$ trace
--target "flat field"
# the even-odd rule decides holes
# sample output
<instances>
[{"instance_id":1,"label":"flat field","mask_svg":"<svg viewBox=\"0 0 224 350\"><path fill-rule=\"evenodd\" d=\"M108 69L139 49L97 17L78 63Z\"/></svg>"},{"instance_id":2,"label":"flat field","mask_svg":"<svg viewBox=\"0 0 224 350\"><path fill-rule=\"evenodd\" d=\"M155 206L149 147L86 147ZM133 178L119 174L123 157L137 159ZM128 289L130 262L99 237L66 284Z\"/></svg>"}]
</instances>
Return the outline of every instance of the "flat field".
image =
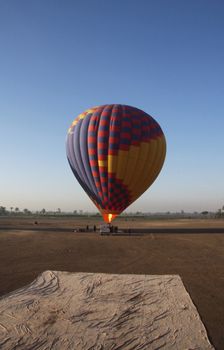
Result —
<instances>
[{"instance_id":1,"label":"flat field","mask_svg":"<svg viewBox=\"0 0 224 350\"><path fill-rule=\"evenodd\" d=\"M72 219L68 218L27 218L9 217L0 219L0 292L1 296L27 284L34 280L38 274L46 270L68 271L75 272L93 272L143 274L176 274L180 275L186 288L198 310L213 345L219 350L224 350L224 233L215 233L215 228L224 228L224 220L167 220L123 219L117 220L114 224L120 228L178 228L191 228L190 233L157 233L146 234L141 236L100 236L99 232L72 232L72 229L79 228L85 229L88 224L90 230L94 224L99 225L101 219L93 218ZM211 233L196 233L198 228L211 228Z\"/></svg>"}]
</instances>

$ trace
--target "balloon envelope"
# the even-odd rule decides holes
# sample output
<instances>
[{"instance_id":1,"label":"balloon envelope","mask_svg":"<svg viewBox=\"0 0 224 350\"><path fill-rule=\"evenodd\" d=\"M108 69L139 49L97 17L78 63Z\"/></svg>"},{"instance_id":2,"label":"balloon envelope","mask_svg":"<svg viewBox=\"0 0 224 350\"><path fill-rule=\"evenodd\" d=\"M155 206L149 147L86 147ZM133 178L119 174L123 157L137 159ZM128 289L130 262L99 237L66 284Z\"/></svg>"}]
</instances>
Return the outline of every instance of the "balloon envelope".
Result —
<instances>
[{"instance_id":1,"label":"balloon envelope","mask_svg":"<svg viewBox=\"0 0 224 350\"><path fill-rule=\"evenodd\" d=\"M158 175L164 162L166 151L166 144L165 137L160 126L152 117L141 110L130 106L114 104L90 108L79 115L73 122L68 131L66 145L67 157L71 168L75 176L80 184L100 211L105 221L110 222L140 196L154 181Z\"/></svg>"}]
</instances>

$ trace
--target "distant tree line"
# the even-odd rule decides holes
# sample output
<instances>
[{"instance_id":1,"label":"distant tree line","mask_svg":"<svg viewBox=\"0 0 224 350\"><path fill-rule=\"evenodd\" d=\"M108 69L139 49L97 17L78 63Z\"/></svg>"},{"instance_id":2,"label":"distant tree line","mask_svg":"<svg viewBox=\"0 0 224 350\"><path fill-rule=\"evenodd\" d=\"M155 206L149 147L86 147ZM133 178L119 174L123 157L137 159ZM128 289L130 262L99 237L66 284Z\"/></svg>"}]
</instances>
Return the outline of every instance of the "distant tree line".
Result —
<instances>
[{"instance_id":1,"label":"distant tree line","mask_svg":"<svg viewBox=\"0 0 224 350\"><path fill-rule=\"evenodd\" d=\"M47 212L46 209L43 208L42 210L38 211L32 211L26 208L25 208L21 210L17 207L10 207L9 210L5 207L4 206L0 206L0 216L8 216L12 215L17 216L24 216L38 214L42 215L49 214L54 215L52 214L57 214L61 213L60 207L59 209L58 207L57 211L51 211Z\"/></svg>"},{"instance_id":2,"label":"distant tree line","mask_svg":"<svg viewBox=\"0 0 224 350\"><path fill-rule=\"evenodd\" d=\"M126 219L130 217L133 218L147 218L164 219L187 218L224 218L224 206L215 212L212 212L205 210L201 212L194 212L190 213L183 210L179 212L169 212L171 211L154 213L137 211L135 212L124 212L119 216ZM90 212L86 212L82 210L75 210L71 212L65 212L58 208L54 211L50 210L47 210L44 208L38 211L32 211L26 208L22 209L15 207L11 207L10 206L8 210L5 206L0 206L0 216L28 216L35 215L40 216L38 215L45 216L85 216L83 217L90 216L99 217L100 213L98 212L94 213Z\"/></svg>"},{"instance_id":3,"label":"distant tree line","mask_svg":"<svg viewBox=\"0 0 224 350\"><path fill-rule=\"evenodd\" d=\"M26 208L25 209L21 209L17 207L9 207L9 209L8 209L4 206L0 206L0 216L25 216L34 215L53 216L89 216L87 215L96 216L100 216L100 212L94 213L92 213L86 212L82 210L75 210L71 212L66 212L61 210L61 208L57 208L56 210L47 210L44 208L40 210L34 211L32 211Z\"/></svg>"}]
</instances>

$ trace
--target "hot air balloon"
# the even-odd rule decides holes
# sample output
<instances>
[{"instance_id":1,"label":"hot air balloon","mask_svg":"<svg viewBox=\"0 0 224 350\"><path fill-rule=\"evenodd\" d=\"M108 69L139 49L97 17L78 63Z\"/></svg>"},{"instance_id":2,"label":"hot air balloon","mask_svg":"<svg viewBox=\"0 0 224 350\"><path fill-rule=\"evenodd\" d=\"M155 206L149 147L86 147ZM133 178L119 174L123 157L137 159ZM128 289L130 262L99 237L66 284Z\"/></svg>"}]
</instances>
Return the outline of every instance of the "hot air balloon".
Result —
<instances>
[{"instance_id":1,"label":"hot air balloon","mask_svg":"<svg viewBox=\"0 0 224 350\"><path fill-rule=\"evenodd\" d=\"M163 165L166 152L166 144L165 137L161 128L154 118L143 111L131 106L116 104L111 104L91 108L78 115L71 125L68 131L66 143L66 149L68 161L73 172L79 183L99 210L102 215L105 222L109 223L139 197L154 181L158 175Z\"/></svg>"}]
</instances>

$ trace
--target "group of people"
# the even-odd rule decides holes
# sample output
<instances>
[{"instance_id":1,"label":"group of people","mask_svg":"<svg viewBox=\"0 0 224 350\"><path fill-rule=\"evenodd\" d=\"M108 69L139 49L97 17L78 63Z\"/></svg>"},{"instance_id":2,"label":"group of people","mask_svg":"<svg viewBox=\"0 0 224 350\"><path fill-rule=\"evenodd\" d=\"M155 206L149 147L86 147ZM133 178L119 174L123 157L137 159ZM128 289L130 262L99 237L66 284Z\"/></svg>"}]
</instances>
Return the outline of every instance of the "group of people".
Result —
<instances>
[{"instance_id":1,"label":"group of people","mask_svg":"<svg viewBox=\"0 0 224 350\"><path fill-rule=\"evenodd\" d=\"M89 225L86 226L86 231L89 232L87 231L92 231L89 227ZM95 224L93 227L93 231L96 232L97 229Z\"/></svg>"}]
</instances>

